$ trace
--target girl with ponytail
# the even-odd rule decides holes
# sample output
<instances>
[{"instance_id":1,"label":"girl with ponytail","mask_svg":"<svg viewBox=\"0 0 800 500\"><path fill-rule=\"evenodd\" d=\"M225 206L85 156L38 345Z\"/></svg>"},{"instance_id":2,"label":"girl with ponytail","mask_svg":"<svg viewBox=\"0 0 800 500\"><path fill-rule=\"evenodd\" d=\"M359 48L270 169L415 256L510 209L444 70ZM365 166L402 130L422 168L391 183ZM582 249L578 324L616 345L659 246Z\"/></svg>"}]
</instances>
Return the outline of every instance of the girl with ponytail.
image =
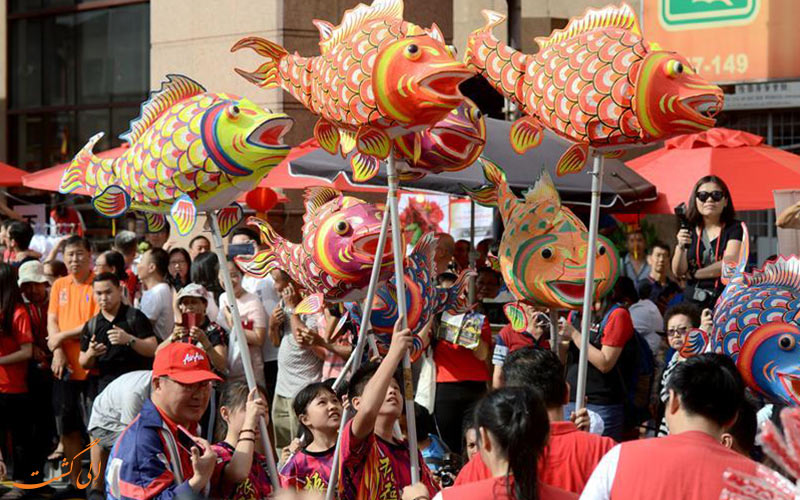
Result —
<instances>
[{"instance_id":1,"label":"girl with ponytail","mask_svg":"<svg viewBox=\"0 0 800 500\"><path fill-rule=\"evenodd\" d=\"M557 500L578 498L574 494L540 483L537 477L537 462L547 443L549 424L546 408L538 393L526 387L507 387L492 392L478 403L474 415L475 426L478 431L478 447L483 461L489 468L493 477L485 480L445 489L435 496L433 500ZM402 498L424 500L425 496L414 496L415 492L408 487Z\"/></svg>"}]
</instances>

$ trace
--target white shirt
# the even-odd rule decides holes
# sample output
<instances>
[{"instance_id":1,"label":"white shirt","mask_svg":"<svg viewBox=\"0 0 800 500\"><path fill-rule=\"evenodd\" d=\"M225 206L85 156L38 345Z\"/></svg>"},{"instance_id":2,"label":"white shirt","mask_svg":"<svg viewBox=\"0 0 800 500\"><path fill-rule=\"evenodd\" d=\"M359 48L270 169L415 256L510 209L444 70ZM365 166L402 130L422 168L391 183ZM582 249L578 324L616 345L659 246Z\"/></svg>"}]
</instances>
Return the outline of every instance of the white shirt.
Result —
<instances>
[{"instance_id":1,"label":"white shirt","mask_svg":"<svg viewBox=\"0 0 800 500\"><path fill-rule=\"evenodd\" d=\"M144 292L140 301L140 305L139 309L154 323L154 331L161 341L165 340L173 332L174 326L173 293L172 288L166 283L162 282Z\"/></svg>"},{"instance_id":2,"label":"white shirt","mask_svg":"<svg viewBox=\"0 0 800 500\"><path fill-rule=\"evenodd\" d=\"M127 426L139 413L144 402L150 397L152 372L148 370L140 370L122 374L109 384L94 400L88 427L89 431L99 428L113 433L122 432Z\"/></svg>"},{"instance_id":3,"label":"white shirt","mask_svg":"<svg viewBox=\"0 0 800 500\"><path fill-rule=\"evenodd\" d=\"M217 323L229 332L228 365L228 378L233 379L244 379L244 366L241 354L241 348L233 331L225 316L224 311L228 306L228 300L227 293L223 293L220 297L219 309ZM248 329L261 328L266 328L266 315L257 296L246 293L235 300L242 322L246 324ZM265 382L261 346L247 344L251 363L257 383L263 386Z\"/></svg>"},{"instance_id":4,"label":"white shirt","mask_svg":"<svg viewBox=\"0 0 800 500\"><path fill-rule=\"evenodd\" d=\"M279 303L280 299L274 289L274 280L270 274L265 279L258 280L254 294L260 299L267 318L267 330L269 333L269 323L271 319L272 312ZM279 346L274 346L268 335L262 347L262 354L264 362L268 362L277 361L278 358Z\"/></svg>"},{"instance_id":5,"label":"white shirt","mask_svg":"<svg viewBox=\"0 0 800 500\"><path fill-rule=\"evenodd\" d=\"M580 500L608 500L611 496L611 491L615 478L620 456L621 445L616 445L603 457L596 467L589 479L580 497Z\"/></svg>"}]
</instances>

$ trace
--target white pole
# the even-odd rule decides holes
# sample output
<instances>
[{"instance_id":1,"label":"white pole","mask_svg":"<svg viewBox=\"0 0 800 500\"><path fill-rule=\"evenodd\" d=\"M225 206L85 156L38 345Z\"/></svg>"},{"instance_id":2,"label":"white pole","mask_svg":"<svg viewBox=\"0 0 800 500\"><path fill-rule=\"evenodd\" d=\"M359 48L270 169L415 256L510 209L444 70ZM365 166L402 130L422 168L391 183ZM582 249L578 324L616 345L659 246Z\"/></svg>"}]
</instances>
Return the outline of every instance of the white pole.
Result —
<instances>
[{"instance_id":1,"label":"white pole","mask_svg":"<svg viewBox=\"0 0 800 500\"><path fill-rule=\"evenodd\" d=\"M549 310L550 326L550 336L551 348L554 353L560 358L560 353L559 344L560 342L558 328L558 310L552 308Z\"/></svg>"},{"instance_id":2,"label":"white pole","mask_svg":"<svg viewBox=\"0 0 800 500\"><path fill-rule=\"evenodd\" d=\"M210 211L206 213L211 223L211 231L214 242L214 250L219 262L220 271L224 279L226 295L231 308L233 318L231 328L234 334L234 341L238 343L248 388L252 391L257 385L253 369L248 346L242 327L241 319L233 289L233 285L228 266L216 212ZM259 427L261 438L268 464L270 477L274 490L278 491L280 487L276 465L265 420L263 416L259 421Z\"/></svg>"},{"instance_id":3,"label":"white pole","mask_svg":"<svg viewBox=\"0 0 800 500\"><path fill-rule=\"evenodd\" d=\"M587 252L584 299L582 313L581 334L582 332L578 369L578 376L576 392L576 410L585 407L586 381L588 365L588 357L589 333L592 320L592 311L594 292L594 275L597 247L600 197L601 193L604 161L603 155L594 151L592 173L591 204L589 230L588 247Z\"/></svg>"},{"instance_id":4,"label":"white pole","mask_svg":"<svg viewBox=\"0 0 800 500\"><path fill-rule=\"evenodd\" d=\"M363 307L363 315L359 331L357 343L345 366L333 386L334 393L340 387L350 369L354 372L360 365L367 339L372 337L368 333L370 326L370 319L372 306L377 289L388 230L389 216L387 205L383 218L366 298ZM339 432L332 463L326 496L326 500L332 500L337 485L340 448L345 426L351 416L352 410L349 404L341 416Z\"/></svg>"},{"instance_id":5,"label":"white pole","mask_svg":"<svg viewBox=\"0 0 800 500\"><path fill-rule=\"evenodd\" d=\"M393 252L396 282L398 313L402 328L408 328L405 288L404 281L404 260L405 252L399 219L398 200L398 186L399 182L392 148L389 154L387 165L387 172L389 192L387 201L391 218ZM403 374L406 414L407 434L409 445L410 467L412 484L420 481L420 469L417 438L416 433L413 384L410 357L407 351L403 359Z\"/></svg>"}]
</instances>

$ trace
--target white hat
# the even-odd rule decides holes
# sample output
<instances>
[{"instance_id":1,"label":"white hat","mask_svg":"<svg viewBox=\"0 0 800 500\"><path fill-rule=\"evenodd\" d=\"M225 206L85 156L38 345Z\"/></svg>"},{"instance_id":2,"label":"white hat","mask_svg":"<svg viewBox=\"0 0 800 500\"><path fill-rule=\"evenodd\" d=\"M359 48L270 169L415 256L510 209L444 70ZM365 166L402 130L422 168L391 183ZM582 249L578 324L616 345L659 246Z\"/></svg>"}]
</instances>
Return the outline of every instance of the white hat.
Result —
<instances>
[{"instance_id":1,"label":"white hat","mask_svg":"<svg viewBox=\"0 0 800 500\"><path fill-rule=\"evenodd\" d=\"M49 281L43 272L43 266L41 262L37 261L28 261L21 265L18 270L18 285L20 286L25 283L46 283Z\"/></svg>"},{"instance_id":2,"label":"white hat","mask_svg":"<svg viewBox=\"0 0 800 500\"><path fill-rule=\"evenodd\" d=\"M202 285L191 283L184 286L179 292L177 297L177 301L180 302L180 300L186 297L193 297L205 300L208 303L208 298L206 289Z\"/></svg>"}]
</instances>

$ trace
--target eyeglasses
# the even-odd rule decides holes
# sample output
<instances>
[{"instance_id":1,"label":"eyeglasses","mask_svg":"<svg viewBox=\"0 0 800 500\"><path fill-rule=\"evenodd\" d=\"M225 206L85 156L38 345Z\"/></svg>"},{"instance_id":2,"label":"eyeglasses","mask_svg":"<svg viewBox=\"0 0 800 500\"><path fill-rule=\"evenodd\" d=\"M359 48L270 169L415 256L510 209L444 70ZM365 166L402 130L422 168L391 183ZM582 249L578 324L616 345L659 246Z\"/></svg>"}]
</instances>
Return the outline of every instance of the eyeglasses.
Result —
<instances>
[{"instance_id":1,"label":"eyeglasses","mask_svg":"<svg viewBox=\"0 0 800 500\"><path fill-rule=\"evenodd\" d=\"M725 194L722 191L716 190L711 192L703 191L698 191L696 197L701 202L706 202L710 197L713 201L718 202L725 198Z\"/></svg>"},{"instance_id":2,"label":"eyeglasses","mask_svg":"<svg viewBox=\"0 0 800 500\"><path fill-rule=\"evenodd\" d=\"M689 328L684 326L685 327L680 327L671 329L667 329L666 332L668 336L682 336L686 334L689 330Z\"/></svg>"}]
</instances>

